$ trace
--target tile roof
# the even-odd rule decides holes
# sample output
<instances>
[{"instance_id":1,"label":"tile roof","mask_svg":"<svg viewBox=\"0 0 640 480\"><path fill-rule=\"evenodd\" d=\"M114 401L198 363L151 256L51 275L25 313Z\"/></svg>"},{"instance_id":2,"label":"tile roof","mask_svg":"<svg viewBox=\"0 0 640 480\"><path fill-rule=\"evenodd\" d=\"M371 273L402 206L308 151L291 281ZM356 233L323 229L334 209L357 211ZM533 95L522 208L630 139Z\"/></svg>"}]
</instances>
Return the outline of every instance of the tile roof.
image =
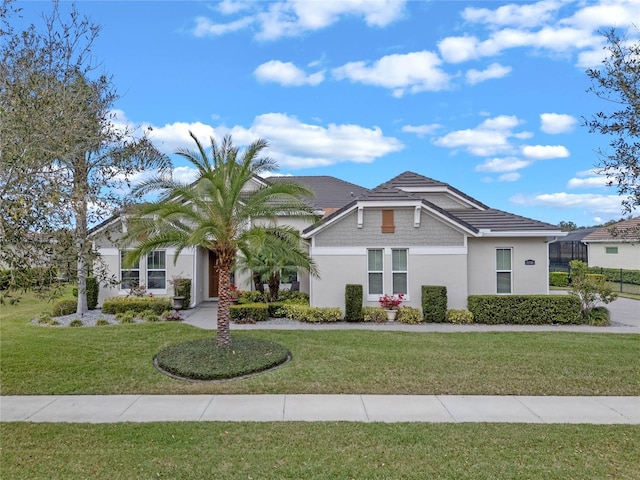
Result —
<instances>
[{"instance_id":1,"label":"tile roof","mask_svg":"<svg viewBox=\"0 0 640 480\"><path fill-rule=\"evenodd\" d=\"M388 181L380 185L381 186L392 187L411 191L411 189L430 188L442 188L447 189L481 208L489 208L489 207L476 199L470 196L446 183L427 177L415 173L410 171L405 171Z\"/></svg>"},{"instance_id":2,"label":"tile roof","mask_svg":"<svg viewBox=\"0 0 640 480\"><path fill-rule=\"evenodd\" d=\"M603 241L615 241L620 242L627 241L636 241L640 240L640 217L636 217L608 226L599 228L583 238L583 242Z\"/></svg>"},{"instance_id":3,"label":"tile roof","mask_svg":"<svg viewBox=\"0 0 640 480\"><path fill-rule=\"evenodd\" d=\"M485 229L494 232L508 232L512 231L516 232L537 231L552 231L556 232L560 230L557 226L495 209L480 210L470 209L448 209L447 211L453 216L465 222L479 230Z\"/></svg>"},{"instance_id":4,"label":"tile roof","mask_svg":"<svg viewBox=\"0 0 640 480\"><path fill-rule=\"evenodd\" d=\"M354 200L369 192L366 188L357 185L331 176L287 176L283 177L269 177L264 180L270 182L288 181L301 183L316 194L310 201L313 207L320 209L339 209Z\"/></svg>"}]
</instances>

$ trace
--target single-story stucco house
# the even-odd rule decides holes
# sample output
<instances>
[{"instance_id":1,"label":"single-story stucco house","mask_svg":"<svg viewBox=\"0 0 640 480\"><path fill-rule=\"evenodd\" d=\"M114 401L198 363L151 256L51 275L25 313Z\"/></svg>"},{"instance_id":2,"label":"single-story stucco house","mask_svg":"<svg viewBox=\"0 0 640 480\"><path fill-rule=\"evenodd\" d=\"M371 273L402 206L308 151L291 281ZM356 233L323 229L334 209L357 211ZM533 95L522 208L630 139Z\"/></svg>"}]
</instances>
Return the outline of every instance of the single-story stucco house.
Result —
<instances>
[{"instance_id":1,"label":"single-story stucco house","mask_svg":"<svg viewBox=\"0 0 640 480\"><path fill-rule=\"evenodd\" d=\"M548 273L549 243L565 235L559 227L491 208L448 184L411 172L405 172L371 190L330 176L303 176L286 178L306 184L315 194L312 203L322 220L313 225L283 218L281 222L298 228L319 270L319 278L291 271L282 281L293 282L302 290L309 293L312 306L344 307L345 288L346 284L363 284L365 305L376 306L382 294L405 294L405 306L420 307L421 285L441 285L447 287L449 309L464 309L467 305L467 296L473 294L548 294ZM123 253L119 240L126 228L126 217L116 216L94 228L91 235L95 246L112 274L119 278L119 286L100 289L99 304L107 297L126 294L132 283L145 284L154 295L172 295L171 277L186 277L192 279L192 305L217 298L218 283L212 254L204 249L193 249L182 252L175 263L172 249L154 251L134 269L123 269L122 264ZM240 289L248 290L252 288L249 274L236 274L235 281ZM278 177L255 178L253 188L261 183L279 181Z\"/></svg>"},{"instance_id":2,"label":"single-story stucco house","mask_svg":"<svg viewBox=\"0 0 640 480\"><path fill-rule=\"evenodd\" d=\"M630 218L609 226L598 228L584 237L581 241L587 245L588 255L588 263L590 267L596 267L635 270L640 270L640 217Z\"/></svg>"}]
</instances>

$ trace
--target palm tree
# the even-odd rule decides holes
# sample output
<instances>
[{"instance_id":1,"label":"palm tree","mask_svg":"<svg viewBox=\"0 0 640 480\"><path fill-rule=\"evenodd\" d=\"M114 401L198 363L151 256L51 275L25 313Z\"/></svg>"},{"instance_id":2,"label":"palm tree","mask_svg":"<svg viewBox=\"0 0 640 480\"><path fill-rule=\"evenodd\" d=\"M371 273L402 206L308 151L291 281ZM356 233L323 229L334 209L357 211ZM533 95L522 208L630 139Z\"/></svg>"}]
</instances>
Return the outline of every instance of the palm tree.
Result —
<instances>
[{"instance_id":1,"label":"palm tree","mask_svg":"<svg viewBox=\"0 0 640 480\"><path fill-rule=\"evenodd\" d=\"M281 238L286 238L287 229L276 225L277 216L302 217L316 220L312 209L302 199L312 194L305 186L291 182L264 182L254 189L245 188L249 181L264 173L276 171L277 165L271 158L259 157L260 152L269 145L262 139L254 141L241 154L228 135L219 145L212 136L210 140L211 156L208 155L203 145L194 134L190 132L198 150L179 149L176 153L194 165L198 171L196 180L189 185L161 177L156 177L140 185L137 190L142 193L164 191L162 198L141 207L139 213L131 223L125 240L131 243L143 238L128 255L126 260L132 263L137 261L143 256L159 248L176 247L175 261L182 250L188 248L202 247L216 253L216 265L219 275L219 294L217 328L217 347L231 347L232 341L229 329L230 313L230 273L236 261L238 250L245 249L248 242L266 228L274 232L283 231Z\"/></svg>"},{"instance_id":2,"label":"palm tree","mask_svg":"<svg viewBox=\"0 0 640 480\"><path fill-rule=\"evenodd\" d=\"M257 290L264 294L263 283L268 282L271 300L276 302L280 281L280 271L287 269L295 270L303 269L315 276L319 275L314 261L302 247L300 233L296 228L283 226L274 229L269 227L256 231L240 249L241 254L236 265L237 270L244 272L251 271L253 281Z\"/></svg>"}]
</instances>

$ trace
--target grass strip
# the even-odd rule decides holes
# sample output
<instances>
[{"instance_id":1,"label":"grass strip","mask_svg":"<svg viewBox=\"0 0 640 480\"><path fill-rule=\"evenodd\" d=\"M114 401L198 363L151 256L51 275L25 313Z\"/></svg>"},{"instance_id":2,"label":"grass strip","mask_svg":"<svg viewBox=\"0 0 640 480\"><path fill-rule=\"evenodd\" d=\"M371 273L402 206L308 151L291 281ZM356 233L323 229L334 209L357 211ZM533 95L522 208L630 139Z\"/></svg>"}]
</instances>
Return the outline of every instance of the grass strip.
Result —
<instances>
[{"instance_id":1,"label":"grass strip","mask_svg":"<svg viewBox=\"0 0 640 480\"><path fill-rule=\"evenodd\" d=\"M7 479L121 479L144 478L192 479L213 478L236 479L356 479L466 479L525 478L531 480L617 478L635 480L640 472L640 458L637 454L637 446L640 441L640 426L479 424L250 423L178 423L79 425L22 423L1 425L3 441L0 476Z\"/></svg>"}]
</instances>

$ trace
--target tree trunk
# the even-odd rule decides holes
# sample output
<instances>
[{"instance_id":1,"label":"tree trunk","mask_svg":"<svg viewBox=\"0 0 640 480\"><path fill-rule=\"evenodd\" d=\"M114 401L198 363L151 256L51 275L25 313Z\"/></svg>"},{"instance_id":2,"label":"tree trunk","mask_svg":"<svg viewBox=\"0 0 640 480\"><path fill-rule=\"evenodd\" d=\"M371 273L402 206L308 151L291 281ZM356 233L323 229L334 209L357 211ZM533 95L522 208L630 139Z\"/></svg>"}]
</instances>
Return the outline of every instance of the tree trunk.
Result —
<instances>
[{"instance_id":1,"label":"tree trunk","mask_svg":"<svg viewBox=\"0 0 640 480\"><path fill-rule=\"evenodd\" d=\"M273 273L269 278L268 285L269 283L270 298L272 302L278 301L278 297L280 282L280 276L279 272L277 273Z\"/></svg>"},{"instance_id":2,"label":"tree trunk","mask_svg":"<svg viewBox=\"0 0 640 480\"><path fill-rule=\"evenodd\" d=\"M217 263L219 278L219 284L217 317L217 347L222 348L230 348L232 345L232 339L230 333L230 306L231 302L230 289L231 284L230 279L230 274L231 266L228 262L224 260L224 255L219 255Z\"/></svg>"},{"instance_id":3,"label":"tree trunk","mask_svg":"<svg viewBox=\"0 0 640 480\"><path fill-rule=\"evenodd\" d=\"M253 280L256 291L261 292L259 293L264 294L264 285L262 279L262 277L258 274L254 273L253 276Z\"/></svg>"},{"instance_id":4,"label":"tree trunk","mask_svg":"<svg viewBox=\"0 0 640 480\"><path fill-rule=\"evenodd\" d=\"M86 185L84 182L89 181L81 175L85 170L76 167L75 176L81 178L74 178L75 202L74 200L75 230L75 239L77 250L77 273L78 291L77 308L76 313L80 315L88 312L88 307L86 291L86 281L88 264L87 260L89 256L87 250L88 245L87 238L87 208Z\"/></svg>"}]
</instances>

